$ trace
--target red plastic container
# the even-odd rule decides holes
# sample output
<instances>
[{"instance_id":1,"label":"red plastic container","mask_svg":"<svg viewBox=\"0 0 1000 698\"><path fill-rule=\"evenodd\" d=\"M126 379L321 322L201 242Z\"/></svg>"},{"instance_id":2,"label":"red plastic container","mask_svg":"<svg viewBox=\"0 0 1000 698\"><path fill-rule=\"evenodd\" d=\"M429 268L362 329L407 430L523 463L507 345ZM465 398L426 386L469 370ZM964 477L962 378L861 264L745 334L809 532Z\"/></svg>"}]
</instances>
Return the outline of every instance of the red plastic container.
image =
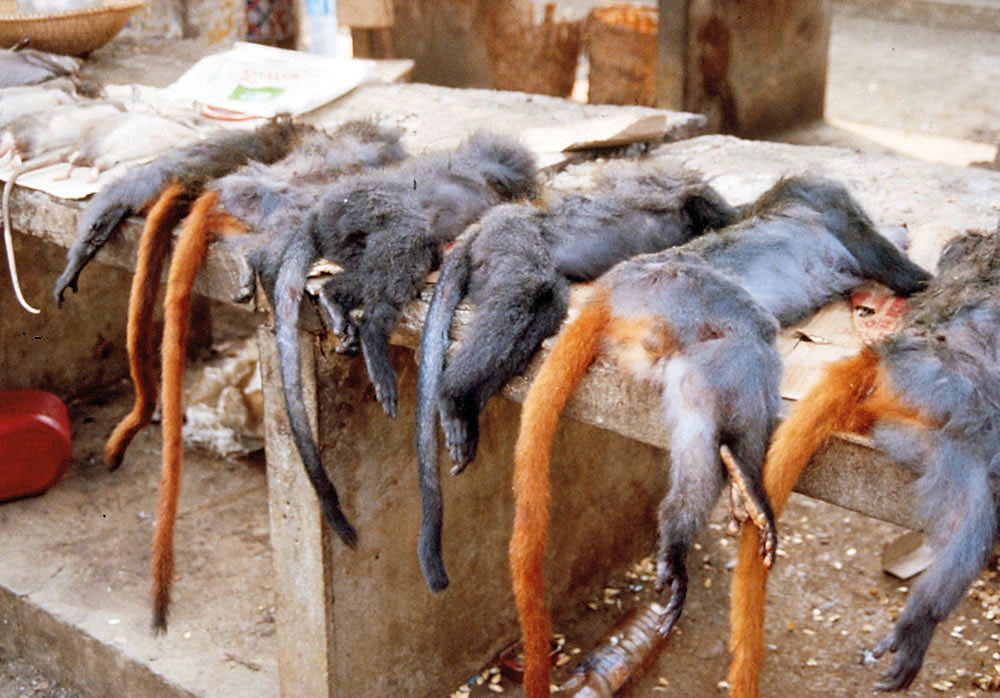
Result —
<instances>
[{"instance_id":1,"label":"red plastic container","mask_svg":"<svg viewBox=\"0 0 1000 698\"><path fill-rule=\"evenodd\" d=\"M67 469L71 455L71 440L67 410L64 403L52 393L36 390L0 390L0 501L40 494L56 484Z\"/></svg>"}]
</instances>

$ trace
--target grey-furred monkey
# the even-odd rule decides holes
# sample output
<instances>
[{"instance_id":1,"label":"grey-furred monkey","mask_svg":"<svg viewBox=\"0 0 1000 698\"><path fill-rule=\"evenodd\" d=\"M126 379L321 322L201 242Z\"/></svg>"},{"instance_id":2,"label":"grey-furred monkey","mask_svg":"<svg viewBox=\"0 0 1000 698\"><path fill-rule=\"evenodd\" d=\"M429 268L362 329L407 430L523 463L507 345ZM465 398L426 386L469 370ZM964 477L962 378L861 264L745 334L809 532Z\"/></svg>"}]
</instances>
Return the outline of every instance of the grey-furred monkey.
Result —
<instances>
[{"instance_id":1,"label":"grey-furred monkey","mask_svg":"<svg viewBox=\"0 0 1000 698\"><path fill-rule=\"evenodd\" d=\"M659 631L667 634L681 613L687 589L686 556L723 487L727 470L730 475L734 519L739 523L748 518L764 532L758 551L769 565L776 549L775 521L760 478L766 449L778 413L781 360L774 340L780 325L796 322L869 277L905 295L923 288L930 277L876 231L868 217L841 185L822 180L798 177L782 180L758 199L741 221L720 231L708 233L682 246L620 263L595 283L594 293L576 318L563 328L532 384L522 409L520 432L514 452L515 525L510 545L510 564L525 646L525 689L529 698L549 695L549 619L544 600L543 560L549 522L549 453L561 410L599 352L612 356L626 374L662 386L662 416L670 436L671 485L660 506L656 588L670 588L671 597L661 617Z\"/></svg>"},{"instance_id":2,"label":"grey-furred monkey","mask_svg":"<svg viewBox=\"0 0 1000 698\"><path fill-rule=\"evenodd\" d=\"M875 685L877 690L905 690L916 677L937 624L952 611L991 556L996 542L1000 481L1000 233L986 235L970 232L949 243L938 262L938 274L923 292L911 298L902 330L861 351L859 355L834 363L776 431L768 453L764 473L765 489L779 514L804 466L832 433L869 435L876 447L917 474L916 498L936 557L913 586L909 601L890 632L876 645L869 658L873 661L887 652L895 653L890 668ZM763 620L767 574L751 551L757 546L755 532L745 529L733 583L731 607L732 660L729 681L733 698L756 698L763 650Z\"/></svg>"},{"instance_id":3,"label":"grey-furred monkey","mask_svg":"<svg viewBox=\"0 0 1000 698\"><path fill-rule=\"evenodd\" d=\"M202 140L165 154L148 163L131 168L121 177L104 188L93 197L81 216L77 229L77 240L67 253L68 263L55 283L54 298L61 305L66 287L77 290L78 277L83 269L111 237L121 222L130 215L150 212L156 203L160 203L160 225L169 231L179 223L191 202L209 182L234 171L251 161L271 163L283 157L296 140L295 135L302 127L286 117L278 117L251 131L222 130Z\"/></svg>"},{"instance_id":4,"label":"grey-furred monkey","mask_svg":"<svg viewBox=\"0 0 1000 698\"><path fill-rule=\"evenodd\" d=\"M587 194L547 192L544 205L508 204L493 209L461 236L443 263L425 323L421 343L416 420L416 436L423 515L419 549L420 566L431 591L439 591L449 584L441 554L442 505L438 469L438 446L435 415L439 412L455 475L474 458L478 441L479 417L489 397L525 368L543 340L556 332L566 315L569 281L592 281L622 259L684 243L707 229L723 227L734 220L738 213L693 173L665 163L640 161L605 165ZM475 306L475 315L461 343L445 363L449 329L456 305L464 298Z\"/></svg>"},{"instance_id":5,"label":"grey-furred monkey","mask_svg":"<svg viewBox=\"0 0 1000 698\"><path fill-rule=\"evenodd\" d=\"M162 350L162 424L163 446L160 493L153 553L154 629L165 630L173 572L173 526L177 509L182 461L182 384L194 281L212 240L222 235L224 241L252 249L251 261L286 234L300 227L323 189L339 177L395 163L406 157L397 129L383 127L371 120L356 120L345 123L329 133L308 125L299 125L286 155L269 166L254 160L233 173L212 181L193 203L174 245L166 288ZM136 427L131 414L108 443L120 455ZM148 294L148 286L159 286L159 276L149 277L133 293ZM252 275L240 293L244 295L253 294ZM144 415L149 405L140 400L134 412ZM136 344L130 342L130 361L134 367L139 359L132 353ZM152 366L146 364L141 371L152 375ZM135 334L130 315L130 338Z\"/></svg>"},{"instance_id":6,"label":"grey-furred monkey","mask_svg":"<svg viewBox=\"0 0 1000 698\"><path fill-rule=\"evenodd\" d=\"M324 282L319 293L320 307L346 353L361 351L377 398L388 415L395 416L397 399L395 374L388 356L388 341L401 309L418 295L428 275L440 262L443 248L489 208L502 202L533 196L537 191L535 159L528 150L510 138L478 133L453 151L434 153L409 160L395 168L346 178L329 187L302 227L290 234L281 249L271 248L256 259L257 269L272 302L286 408L294 441L327 519L344 542L353 546L357 534L342 513L335 490L323 468L303 404L298 337L298 317L308 269L317 259L326 259L344 269ZM364 311L357 327L350 313L359 306Z\"/></svg>"}]
</instances>

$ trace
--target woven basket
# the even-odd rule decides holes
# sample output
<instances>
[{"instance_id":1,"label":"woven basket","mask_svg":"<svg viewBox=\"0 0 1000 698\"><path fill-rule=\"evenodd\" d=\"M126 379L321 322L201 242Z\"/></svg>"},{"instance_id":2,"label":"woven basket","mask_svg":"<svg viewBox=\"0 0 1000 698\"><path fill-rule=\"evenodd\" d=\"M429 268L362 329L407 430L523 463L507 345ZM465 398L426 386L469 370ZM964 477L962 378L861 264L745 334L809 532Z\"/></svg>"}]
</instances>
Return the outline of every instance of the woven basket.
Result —
<instances>
[{"instance_id":1,"label":"woven basket","mask_svg":"<svg viewBox=\"0 0 1000 698\"><path fill-rule=\"evenodd\" d=\"M10 48L27 36L30 48L66 55L83 55L105 44L123 28L133 13L143 5L143 0L105 0L102 6L90 9L46 14L18 14L13 11L0 15L0 48ZM0 11L7 12L7 0L0 0Z\"/></svg>"},{"instance_id":2,"label":"woven basket","mask_svg":"<svg viewBox=\"0 0 1000 698\"><path fill-rule=\"evenodd\" d=\"M658 19L656 5L615 4L593 8L584 25L584 47L590 62L588 102L595 103L655 106L656 96L655 77Z\"/></svg>"},{"instance_id":3,"label":"woven basket","mask_svg":"<svg viewBox=\"0 0 1000 698\"><path fill-rule=\"evenodd\" d=\"M549 2L544 5L544 15L541 23L534 23L534 5L520 5L513 3L497 3L492 15L493 25L486 36L487 48L493 74L493 88L504 90L512 90L568 97L573 88L580 47L581 25L579 21L562 21L555 18L555 3Z\"/></svg>"}]
</instances>

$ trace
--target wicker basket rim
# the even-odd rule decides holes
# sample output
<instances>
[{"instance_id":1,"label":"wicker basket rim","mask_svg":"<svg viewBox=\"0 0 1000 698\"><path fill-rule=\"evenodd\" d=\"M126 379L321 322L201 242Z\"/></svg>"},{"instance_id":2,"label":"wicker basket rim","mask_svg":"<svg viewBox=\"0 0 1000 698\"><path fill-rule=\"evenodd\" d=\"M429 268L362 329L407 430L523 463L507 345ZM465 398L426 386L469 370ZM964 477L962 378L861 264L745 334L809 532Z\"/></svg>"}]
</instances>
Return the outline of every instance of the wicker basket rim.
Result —
<instances>
[{"instance_id":1,"label":"wicker basket rim","mask_svg":"<svg viewBox=\"0 0 1000 698\"><path fill-rule=\"evenodd\" d=\"M101 6L79 10L69 10L61 12L24 14L0 14L0 23L20 23L44 21L59 19L69 19L79 17L86 17L125 10L131 10L142 6L146 0L104 0Z\"/></svg>"}]
</instances>

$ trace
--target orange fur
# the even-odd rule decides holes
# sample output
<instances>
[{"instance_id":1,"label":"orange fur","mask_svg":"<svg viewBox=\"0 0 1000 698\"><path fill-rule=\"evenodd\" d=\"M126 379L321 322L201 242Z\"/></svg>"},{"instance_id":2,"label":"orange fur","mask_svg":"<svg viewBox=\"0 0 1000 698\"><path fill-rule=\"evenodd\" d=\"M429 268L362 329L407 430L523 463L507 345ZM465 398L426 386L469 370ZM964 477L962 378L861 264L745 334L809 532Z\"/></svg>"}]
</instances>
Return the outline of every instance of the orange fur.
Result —
<instances>
[{"instance_id":1,"label":"orange fur","mask_svg":"<svg viewBox=\"0 0 1000 698\"><path fill-rule=\"evenodd\" d=\"M218 197L218 192L210 191L203 194L195 201L179 235L169 269L164 306L164 333L161 350L162 374L162 462L158 510L152 557L154 612L153 624L155 629L165 629L174 569L173 536L179 493L182 462L182 390L187 338L190 324L191 294L194 280L207 252L212 209Z\"/></svg>"},{"instance_id":2,"label":"orange fur","mask_svg":"<svg viewBox=\"0 0 1000 698\"><path fill-rule=\"evenodd\" d=\"M136 392L133 408L114 429L105 446L105 463L116 469L121 463L126 448L137 433L150 422L156 403L156 389L153 365L153 317L163 264L169 245L172 230L180 220L185 210L182 185L175 180L164 189L147 214L137 253L137 262L130 293L127 330L127 346L131 375Z\"/></svg>"},{"instance_id":3,"label":"orange fur","mask_svg":"<svg viewBox=\"0 0 1000 698\"><path fill-rule=\"evenodd\" d=\"M509 550L513 587L522 629L525 661L524 684L526 697L533 698L549 695L551 667L549 661L551 625L545 603L543 561L550 519L550 494L549 471L550 451L560 413L575 387L597 355L601 340L610 319L610 310L605 293L599 289L576 318L562 330L532 384L522 408L519 434L515 448L514 487L516 502L514 528Z\"/></svg>"},{"instance_id":4,"label":"orange fur","mask_svg":"<svg viewBox=\"0 0 1000 698\"><path fill-rule=\"evenodd\" d=\"M662 320L651 315L636 317L615 317L610 320L606 333L613 346L612 354L623 371L633 373L640 373L662 358L676 353L681 348L669 328Z\"/></svg>"},{"instance_id":5,"label":"orange fur","mask_svg":"<svg viewBox=\"0 0 1000 698\"><path fill-rule=\"evenodd\" d=\"M801 472L829 436L836 433L866 434L876 420L886 418L928 424L917 411L902 404L891 388L884 368L873 351L865 348L859 355L837 362L829 367L820 381L795 407L788 419L776 429L763 471L764 486L777 520ZM730 698L756 698L764 648L764 614L768 571L761 562L759 530L747 525L743 530L731 589L730 636L731 661L728 677Z\"/></svg>"}]
</instances>

